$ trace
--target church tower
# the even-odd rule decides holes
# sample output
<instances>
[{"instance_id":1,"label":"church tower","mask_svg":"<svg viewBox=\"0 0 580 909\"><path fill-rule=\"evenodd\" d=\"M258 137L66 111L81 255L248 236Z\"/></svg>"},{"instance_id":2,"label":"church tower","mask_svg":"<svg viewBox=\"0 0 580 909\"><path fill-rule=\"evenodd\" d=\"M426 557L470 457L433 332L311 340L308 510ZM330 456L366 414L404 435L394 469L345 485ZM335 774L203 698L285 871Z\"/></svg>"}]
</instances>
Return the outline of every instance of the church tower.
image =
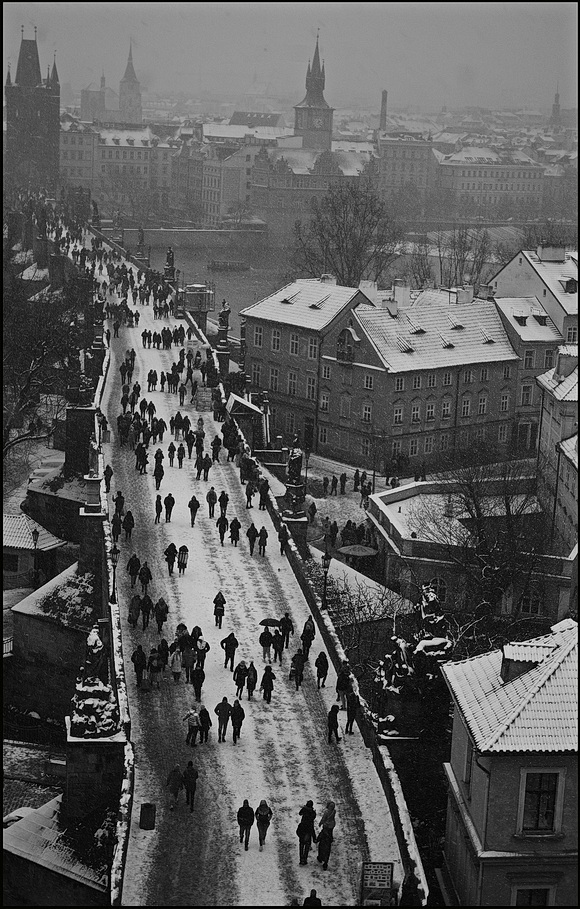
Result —
<instances>
[{"instance_id":1,"label":"church tower","mask_svg":"<svg viewBox=\"0 0 580 909\"><path fill-rule=\"evenodd\" d=\"M9 70L5 87L6 109L6 171L17 179L39 181L54 189L58 181L59 169L60 108L60 84L55 60L44 81L42 80L35 27L35 39L25 39L23 27L16 75L13 82Z\"/></svg>"},{"instance_id":2,"label":"church tower","mask_svg":"<svg viewBox=\"0 0 580 909\"><path fill-rule=\"evenodd\" d=\"M129 56L124 76L120 82L119 97L119 114L121 122L130 125L136 125L141 126L143 121L142 110L142 105L140 85L134 70L132 56L132 48L130 44Z\"/></svg>"},{"instance_id":3,"label":"church tower","mask_svg":"<svg viewBox=\"0 0 580 909\"><path fill-rule=\"evenodd\" d=\"M319 46L317 37L312 66L309 61L306 77L306 96L295 108L295 135L303 137L303 147L327 150L331 150L333 117L333 110L324 99L325 75L324 65L320 64Z\"/></svg>"},{"instance_id":4,"label":"church tower","mask_svg":"<svg viewBox=\"0 0 580 909\"><path fill-rule=\"evenodd\" d=\"M559 87L559 83L557 85L554 102L552 106L552 112L550 122L551 126L556 126L560 125L561 119L560 102Z\"/></svg>"}]
</instances>

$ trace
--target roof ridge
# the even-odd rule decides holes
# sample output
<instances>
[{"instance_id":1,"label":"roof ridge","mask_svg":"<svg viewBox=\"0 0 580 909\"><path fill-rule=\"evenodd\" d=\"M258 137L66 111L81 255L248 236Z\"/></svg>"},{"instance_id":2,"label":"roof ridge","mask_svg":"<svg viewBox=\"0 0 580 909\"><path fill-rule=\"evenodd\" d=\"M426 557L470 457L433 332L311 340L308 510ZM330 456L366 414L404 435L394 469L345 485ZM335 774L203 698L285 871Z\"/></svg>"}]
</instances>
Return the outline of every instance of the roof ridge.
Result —
<instances>
[{"instance_id":1,"label":"roof ridge","mask_svg":"<svg viewBox=\"0 0 580 909\"><path fill-rule=\"evenodd\" d=\"M481 751L489 751L507 731L539 691L577 644L577 634L562 645L561 652L547 658L545 668L534 685L530 688L522 701L514 707L508 717L484 744ZM517 681L521 676L519 677L513 681ZM556 644L556 648L560 646Z\"/></svg>"}]
</instances>

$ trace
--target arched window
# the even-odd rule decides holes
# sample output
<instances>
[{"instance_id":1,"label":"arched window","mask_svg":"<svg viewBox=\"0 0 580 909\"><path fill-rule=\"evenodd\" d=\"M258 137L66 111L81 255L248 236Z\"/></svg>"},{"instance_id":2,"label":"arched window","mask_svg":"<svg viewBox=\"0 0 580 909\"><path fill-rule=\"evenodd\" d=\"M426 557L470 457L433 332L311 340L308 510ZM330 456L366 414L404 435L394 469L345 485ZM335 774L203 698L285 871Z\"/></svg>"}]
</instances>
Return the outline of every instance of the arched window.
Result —
<instances>
[{"instance_id":1,"label":"arched window","mask_svg":"<svg viewBox=\"0 0 580 909\"><path fill-rule=\"evenodd\" d=\"M430 580L429 585L431 587L438 599L440 604L444 604L446 600L447 589L447 585L444 579L439 577L435 577Z\"/></svg>"},{"instance_id":2,"label":"arched window","mask_svg":"<svg viewBox=\"0 0 580 909\"><path fill-rule=\"evenodd\" d=\"M534 588L527 590L521 600L521 613L529 615L540 615L542 610L541 608L542 604L540 594L538 590Z\"/></svg>"}]
</instances>

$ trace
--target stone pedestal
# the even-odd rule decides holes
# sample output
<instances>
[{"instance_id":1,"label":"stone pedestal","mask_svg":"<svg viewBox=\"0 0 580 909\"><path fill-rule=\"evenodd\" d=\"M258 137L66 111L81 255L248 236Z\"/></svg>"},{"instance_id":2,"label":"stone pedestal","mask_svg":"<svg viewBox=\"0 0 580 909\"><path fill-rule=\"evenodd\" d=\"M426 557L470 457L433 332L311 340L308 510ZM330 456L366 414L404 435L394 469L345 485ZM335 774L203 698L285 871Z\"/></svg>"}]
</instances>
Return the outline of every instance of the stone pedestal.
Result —
<instances>
[{"instance_id":1,"label":"stone pedestal","mask_svg":"<svg viewBox=\"0 0 580 909\"><path fill-rule=\"evenodd\" d=\"M124 732L120 732L113 736L99 739L75 738L70 731L70 718L66 717L67 736L66 753L66 781L63 802L63 808L67 823L77 820L81 820L93 811L102 808L107 804L115 804L120 796L124 770L124 750L126 739Z\"/></svg>"},{"instance_id":2,"label":"stone pedestal","mask_svg":"<svg viewBox=\"0 0 580 909\"><path fill-rule=\"evenodd\" d=\"M304 512L298 511L284 511L282 516L289 529L290 532L295 540L303 542L305 544L307 540L308 519Z\"/></svg>"},{"instance_id":3,"label":"stone pedestal","mask_svg":"<svg viewBox=\"0 0 580 909\"><path fill-rule=\"evenodd\" d=\"M52 291L58 289L64 286L65 280L65 260L63 256L51 254L48 261L49 273L49 277Z\"/></svg>"},{"instance_id":4,"label":"stone pedestal","mask_svg":"<svg viewBox=\"0 0 580 909\"><path fill-rule=\"evenodd\" d=\"M33 239L33 253L34 259L38 267L43 269L48 267L48 238L40 236L35 236Z\"/></svg>"},{"instance_id":5,"label":"stone pedestal","mask_svg":"<svg viewBox=\"0 0 580 909\"><path fill-rule=\"evenodd\" d=\"M288 502L292 503L294 502L299 504L305 501L305 483L292 483L286 482L286 492L285 497Z\"/></svg>"},{"instance_id":6,"label":"stone pedestal","mask_svg":"<svg viewBox=\"0 0 580 909\"><path fill-rule=\"evenodd\" d=\"M164 279L171 284L175 284L175 270L174 266L164 265Z\"/></svg>"}]
</instances>

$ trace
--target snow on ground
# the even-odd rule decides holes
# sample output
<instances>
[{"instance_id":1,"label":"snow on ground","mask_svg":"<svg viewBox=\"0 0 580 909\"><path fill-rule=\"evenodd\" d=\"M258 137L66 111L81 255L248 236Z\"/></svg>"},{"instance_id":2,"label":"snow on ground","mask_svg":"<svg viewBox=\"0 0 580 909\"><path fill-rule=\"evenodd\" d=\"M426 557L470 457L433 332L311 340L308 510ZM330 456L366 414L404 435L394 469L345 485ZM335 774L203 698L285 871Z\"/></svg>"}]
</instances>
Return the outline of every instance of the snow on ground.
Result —
<instances>
[{"instance_id":1,"label":"snow on ground","mask_svg":"<svg viewBox=\"0 0 580 909\"><path fill-rule=\"evenodd\" d=\"M322 646L317 633L299 693L288 677L290 656L296 649L309 610L286 558L280 554L276 532L267 512L247 508L237 469L222 456L206 483L194 479L193 462L185 458L183 470L169 467L166 449L171 439L167 432L161 445L150 446L148 474L142 477L135 470L133 453L116 443L116 418L120 410L120 363L126 349L134 346L137 356L134 378L167 421L178 408L178 396L159 392L147 394L147 370L168 371L178 351L144 350L141 339L143 327L162 329L164 323L153 321L152 307L140 307L140 327L120 330L120 338L112 341L113 360L102 406L112 428L112 443L104 445L105 461L113 466L111 496L120 488L137 522L131 544L120 539L121 554L117 577L135 758L135 790L123 895L123 905L285 905L316 888L324 905L356 905L363 861L395 861L395 885L402 880L402 866L387 803L371 759L358 732L328 746L326 735L326 715L335 698L335 672L331 669L325 690L317 691L313 663ZM208 744L186 747L184 715L194 701L192 688L182 680L176 686L168 671L159 691L137 691L130 656L138 642L147 653L160 639L154 620L146 631L130 629L126 614L131 592L125 566L133 552L148 560L153 574L150 597L164 596L171 609L163 634L170 643L177 623L199 624L210 646L202 698L214 720ZM218 745L215 707L225 695L232 704L236 691L229 669L224 668L220 640L233 631L240 642L235 661L253 659L261 681L264 665L259 639L261 619L289 611L297 631L281 667L273 665L276 678L271 705L265 704L257 690L253 701L241 701L246 714L239 745L233 746L229 728L226 742ZM337 827L327 873L317 863L315 845L306 867L299 866L296 830L299 808L312 798L319 818L328 800L337 802ZM259 853L256 827L252 831L248 854L239 843L236 813L245 797L255 809L264 797L275 812L263 853ZM176 762L183 768L191 758L200 773L194 814L187 812L182 794L177 811L170 811L165 777ZM242 524L240 547L233 547L227 535L222 549L214 521L209 521L205 495L210 486L229 493L228 520L236 514ZM153 455L158 446L166 453L161 498L171 491L177 501L171 522L154 525ZM170 542L190 547L186 575L169 577L162 553ZM245 533L251 519L270 534L265 557L250 556ZM158 813L154 831L139 828L141 804L154 801ZM215 627L212 600L220 588L227 601L222 630ZM187 503L194 492L202 505L192 530ZM222 429L204 412L206 444ZM183 409L195 425L198 415L188 403Z\"/></svg>"}]
</instances>

